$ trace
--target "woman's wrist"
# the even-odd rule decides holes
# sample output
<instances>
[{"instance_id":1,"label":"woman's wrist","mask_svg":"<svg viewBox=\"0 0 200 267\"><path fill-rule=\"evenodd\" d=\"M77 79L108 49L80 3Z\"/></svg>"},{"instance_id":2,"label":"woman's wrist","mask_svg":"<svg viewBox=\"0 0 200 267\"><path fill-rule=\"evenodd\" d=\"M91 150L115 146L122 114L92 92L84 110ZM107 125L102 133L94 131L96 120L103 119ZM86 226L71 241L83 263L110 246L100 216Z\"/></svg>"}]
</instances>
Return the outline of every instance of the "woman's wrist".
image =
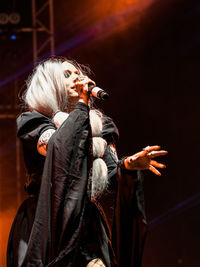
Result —
<instances>
[{"instance_id":1,"label":"woman's wrist","mask_svg":"<svg viewBox=\"0 0 200 267\"><path fill-rule=\"evenodd\" d=\"M87 105L89 105L90 101L90 97L87 95L85 95L85 96L79 99L78 102L85 103Z\"/></svg>"},{"instance_id":2,"label":"woman's wrist","mask_svg":"<svg viewBox=\"0 0 200 267\"><path fill-rule=\"evenodd\" d=\"M127 163L125 163L128 157L126 157L122 158L119 162L118 165L123 173L130 175L134 178L138 179L137 172L137 170L129 169L127 169L125 165Z\"/></svg>"}]
</instances>

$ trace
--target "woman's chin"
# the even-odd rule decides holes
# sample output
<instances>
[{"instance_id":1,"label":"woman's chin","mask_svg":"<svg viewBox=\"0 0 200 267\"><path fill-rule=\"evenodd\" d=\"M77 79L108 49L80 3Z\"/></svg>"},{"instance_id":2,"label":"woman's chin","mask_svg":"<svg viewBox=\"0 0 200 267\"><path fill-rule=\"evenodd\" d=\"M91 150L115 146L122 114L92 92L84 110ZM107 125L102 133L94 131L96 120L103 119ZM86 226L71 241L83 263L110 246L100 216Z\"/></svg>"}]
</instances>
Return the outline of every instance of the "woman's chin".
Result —
<instances>
[{"instance_id":1,"label":"woman's chin","mask_svg":"<svg viewBox=\"0 0 200 267\"><path fill-rule=\"evenodd\" d=\"M72 98L79 98L79 94L77 92L73 92L67 95L69 96L67 97Z\"/></svg>"}]
</instances>

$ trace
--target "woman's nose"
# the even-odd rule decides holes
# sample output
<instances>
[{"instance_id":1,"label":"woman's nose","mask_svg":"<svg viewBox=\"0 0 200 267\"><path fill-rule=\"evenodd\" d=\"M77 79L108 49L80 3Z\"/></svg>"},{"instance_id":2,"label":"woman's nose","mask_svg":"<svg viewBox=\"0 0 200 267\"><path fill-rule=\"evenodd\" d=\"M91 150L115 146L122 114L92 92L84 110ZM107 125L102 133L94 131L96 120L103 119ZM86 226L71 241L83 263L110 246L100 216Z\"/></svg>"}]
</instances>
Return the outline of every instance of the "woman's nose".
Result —
<instances>
[{"instance_id":1,"label":"woman's nose","mask_svg":"<svg viewBox=\"0 0 200 267\"><path fill-rule=\"evenodd\" d=\"M78 75L78 80L81 81L85 79L85 76L83 75Z\"/></svg>"},{"instance_id":2,"label":"woman's nose","mask_svg":"<svg viewBox=\"0 0 200 267\"><path fill-rule=\"evenodd\" d=\"M75 82L84 80L85 77L82 75L77 75L75 76L73 81Z\"/></svg>"}]
</instances>

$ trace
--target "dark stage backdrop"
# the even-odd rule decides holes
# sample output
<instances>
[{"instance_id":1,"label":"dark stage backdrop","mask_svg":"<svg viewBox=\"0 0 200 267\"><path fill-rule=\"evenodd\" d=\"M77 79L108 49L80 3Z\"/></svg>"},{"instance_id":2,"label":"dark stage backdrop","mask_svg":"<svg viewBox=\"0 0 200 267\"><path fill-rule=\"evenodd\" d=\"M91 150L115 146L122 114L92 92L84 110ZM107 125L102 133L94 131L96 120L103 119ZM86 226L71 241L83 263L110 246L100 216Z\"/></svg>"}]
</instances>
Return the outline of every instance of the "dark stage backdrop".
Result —
<instances>
[{"instance_id":1,"label":"dark stage backdrop","mask_svg":"<svg viewBox=\"0 0 200 267\"><path fill-rule=\"evenodd\" d=\"M147 145L159 144L170 153L160 161L167 164L167 168L162 173L162 177L157 177L146 170L144 184L147 218L149 230L144 252L143 267L199 267L200 209L200 179L199 175L200 149L199 143L200 129L199 117L200 49L200 2L191 0L114 0L84 0L80 1L68 0L58 0L54 2L56 54L76 59L80 63L89 64L94 73L93 78L99 86L108 91L110 98L104 102L96 101L96 105L113 118L120 131L120 140L118 146L119 156L130 155L140 150ZM11 222L18 205L16 201L19 196L16 183L16 168L15 119L1 119L0 146L0 174L1 198L0 203L1 225L1 266L5 266L5 256L6 240ZM14 88L24 89L24 81L30 72L28 65L32 59L32 42L30 34L22 34L13 42L1 39L0 46L1 63L0 68L0 106L12 104ZM21 23L30 24L31 8L30 1L13 1L24 15ZM23 193L23 184L25 177L23 163L21 158L21 189ZM25 73L16 79L14 75L21 70ZM26 196L21 192L21 200ZM2 114L6 113L2 107ZM10 82L6 82L9 76Z\"/></svg>"}]
</instances>

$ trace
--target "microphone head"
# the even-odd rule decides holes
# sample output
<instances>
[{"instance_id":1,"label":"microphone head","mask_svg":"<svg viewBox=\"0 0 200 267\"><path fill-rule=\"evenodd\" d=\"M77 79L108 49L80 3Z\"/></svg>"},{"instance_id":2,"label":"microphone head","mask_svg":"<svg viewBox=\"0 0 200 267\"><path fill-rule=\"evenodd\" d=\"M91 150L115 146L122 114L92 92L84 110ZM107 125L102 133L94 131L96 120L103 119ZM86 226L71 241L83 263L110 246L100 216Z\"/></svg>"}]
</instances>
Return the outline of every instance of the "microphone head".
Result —
<instances>
[{"instance_id":1,"label":"microphone head","mask_svg":"<svg viewBox=\"0 0 200 267\"><path fill-rule=\"evenodd\" d=\"M102 90L102 91L99 92L99 97L104 100L109 98L109 96L106 92Z\"/></svg>"}]
</instances>

